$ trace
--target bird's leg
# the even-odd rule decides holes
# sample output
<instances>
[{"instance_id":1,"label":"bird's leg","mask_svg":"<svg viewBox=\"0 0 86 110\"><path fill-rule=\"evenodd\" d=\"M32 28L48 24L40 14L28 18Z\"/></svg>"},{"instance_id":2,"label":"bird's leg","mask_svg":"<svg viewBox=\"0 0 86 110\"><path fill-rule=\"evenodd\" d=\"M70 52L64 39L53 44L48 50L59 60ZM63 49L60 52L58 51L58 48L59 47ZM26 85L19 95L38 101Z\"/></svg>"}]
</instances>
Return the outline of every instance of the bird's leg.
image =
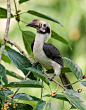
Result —
<instances>
[{"instance_id":1,"label":"bird's leg","mask_svg":"<svg viewBox=\"0 0 86 110\"><path fill-rule=\"evenodd\" d=\"M53 75L48 77L48 78L51 82L54 77L55 76L56 76L55 72Z\"/></svg>"},{"instance_id":2,"label":"bird's leg","mask_svg":"<svg viewBox=\"0 0 86 110\"><path fill-rule=\"evenodd\" d=\"M48 78L51 82L52 80L54 77L54 76L59 75L60 75L61 67L58 63L55 63L53 66L54 74Z\"/></svg>"}]
</instances>

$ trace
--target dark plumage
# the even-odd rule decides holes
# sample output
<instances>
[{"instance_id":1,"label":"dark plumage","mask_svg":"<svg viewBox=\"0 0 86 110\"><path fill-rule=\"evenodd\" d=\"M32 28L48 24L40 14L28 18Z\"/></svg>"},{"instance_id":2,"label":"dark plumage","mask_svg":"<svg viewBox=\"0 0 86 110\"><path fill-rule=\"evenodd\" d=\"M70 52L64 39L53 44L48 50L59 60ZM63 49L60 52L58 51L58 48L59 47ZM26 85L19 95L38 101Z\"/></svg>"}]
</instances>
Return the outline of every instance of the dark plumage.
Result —
<instances>
[{"instance_id":1,"label":"dark plumage","mask_svg":"<svg viewBox=\"0 0 86 110\"><path fill-rule=\"evenodd\" d=\"M36 31L39 33L43 34L50 33L50 28L48 27L47 26L44 30L46 31L44 32L40 30Z\"/></svg>"},{"instance_id":2,"label":"dark plumage","mask_svg":"<svg viewBox=\"0 0 86 110\"><path fill-rule=\"evenodd\" d=\"M43 48L44 52L46 56L59 64L63 67L63 61L61 57L61 55L59 51L54 45L50 44L48 44L44 43ZM34 41L36 40L33 40L31 46L32 51L33 51Z\"/></svg>"}]
</instances>

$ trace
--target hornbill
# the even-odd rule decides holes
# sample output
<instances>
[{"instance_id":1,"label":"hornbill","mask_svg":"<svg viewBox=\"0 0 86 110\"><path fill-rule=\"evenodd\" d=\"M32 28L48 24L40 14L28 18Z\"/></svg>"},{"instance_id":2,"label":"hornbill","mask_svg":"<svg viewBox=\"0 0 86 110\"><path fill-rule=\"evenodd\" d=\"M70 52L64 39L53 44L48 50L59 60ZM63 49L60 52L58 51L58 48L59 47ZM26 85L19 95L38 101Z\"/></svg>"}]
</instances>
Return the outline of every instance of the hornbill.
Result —
<instances>
[{"instance_id":1,"label":"hornbill","mask_svg":"<svg viewBox=\"0 0 86 110\"><path fill-rule=\"evenodd\" d=\"M33 52L35 60L36 58L37 60L42 66L48 70L48 69L52 69L54 70L54 74L48 78L51 80L55 77L53 76L59 75L61 80L64 86L66 84L70 84L71 83L70 82L65 73L61 73L60 75L61 69L62 66L63 68L63 58L62 60L61 55L59 51L54 45L50 44L46 44L46 43L49 39L51 36L51 32L50 25L46 22L42 20L34 19L33 21L26 25L27 26L29 26L37 29L37 33L34 41L32 41L31 48ZM72 89L72 86L70 85L66 87L68 88L66 89Z\"/></svg>"}]
</instances>

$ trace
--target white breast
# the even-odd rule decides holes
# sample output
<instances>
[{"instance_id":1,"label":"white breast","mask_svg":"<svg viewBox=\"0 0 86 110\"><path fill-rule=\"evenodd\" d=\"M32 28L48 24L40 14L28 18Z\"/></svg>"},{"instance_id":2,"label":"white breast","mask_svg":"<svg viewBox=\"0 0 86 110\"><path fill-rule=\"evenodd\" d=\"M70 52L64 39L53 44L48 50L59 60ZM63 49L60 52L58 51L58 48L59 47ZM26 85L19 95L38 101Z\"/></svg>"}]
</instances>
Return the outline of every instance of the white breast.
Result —
<instances>
[{"instance_id":1,"label":"white breast","mask_svg":"<svg viewBox=\"0 0 86 110\"><path fill-rule=\"evenodd\" d=\"M48 69L52 69L51 62L52 60L48 58L45 54L43 50L43 44L40 44L40 42L36 42L35 44L34 42L33 54L34 52L34 58L38 60L42 65L44 68Z\"/></svg>"},{"instance_id":2,"label":"white breast","mask_svg":"<svg viewBox=\"0 0 86 110\"><path fill-rule=\"evenodd\" d=\"M52 69L53 68L54 69L54 73L57 75L61 74L60 73L61 68L60 70L61 66L60 65L51 59L46 56L43 50L43 46L45 41L47 37L46 35L41 34L37 33L35 39L33 50L34 58L38 60L36 61L40 61L39 62L44 68L48 69Z\"/></svg>"}]
</instances>

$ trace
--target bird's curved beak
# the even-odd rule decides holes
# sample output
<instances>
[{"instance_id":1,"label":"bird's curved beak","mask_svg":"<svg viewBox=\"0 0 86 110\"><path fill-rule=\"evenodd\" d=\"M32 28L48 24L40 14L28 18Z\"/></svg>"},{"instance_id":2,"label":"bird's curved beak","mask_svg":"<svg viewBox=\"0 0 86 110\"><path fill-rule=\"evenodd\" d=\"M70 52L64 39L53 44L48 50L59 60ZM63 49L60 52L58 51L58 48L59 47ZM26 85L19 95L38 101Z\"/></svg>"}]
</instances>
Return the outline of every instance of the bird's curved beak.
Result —
<instances>
[{"instance_id":1,"label":"bird's curved beak","mask_svg":"<svg viewBox=\"0 0 86 110\"><path fill-rule=\"evenodd\" d=\"M40 21L41 20L36 19L26 25L27 26L33 27L39 30L41 28Z\"/></svg>"}]
</instances>

